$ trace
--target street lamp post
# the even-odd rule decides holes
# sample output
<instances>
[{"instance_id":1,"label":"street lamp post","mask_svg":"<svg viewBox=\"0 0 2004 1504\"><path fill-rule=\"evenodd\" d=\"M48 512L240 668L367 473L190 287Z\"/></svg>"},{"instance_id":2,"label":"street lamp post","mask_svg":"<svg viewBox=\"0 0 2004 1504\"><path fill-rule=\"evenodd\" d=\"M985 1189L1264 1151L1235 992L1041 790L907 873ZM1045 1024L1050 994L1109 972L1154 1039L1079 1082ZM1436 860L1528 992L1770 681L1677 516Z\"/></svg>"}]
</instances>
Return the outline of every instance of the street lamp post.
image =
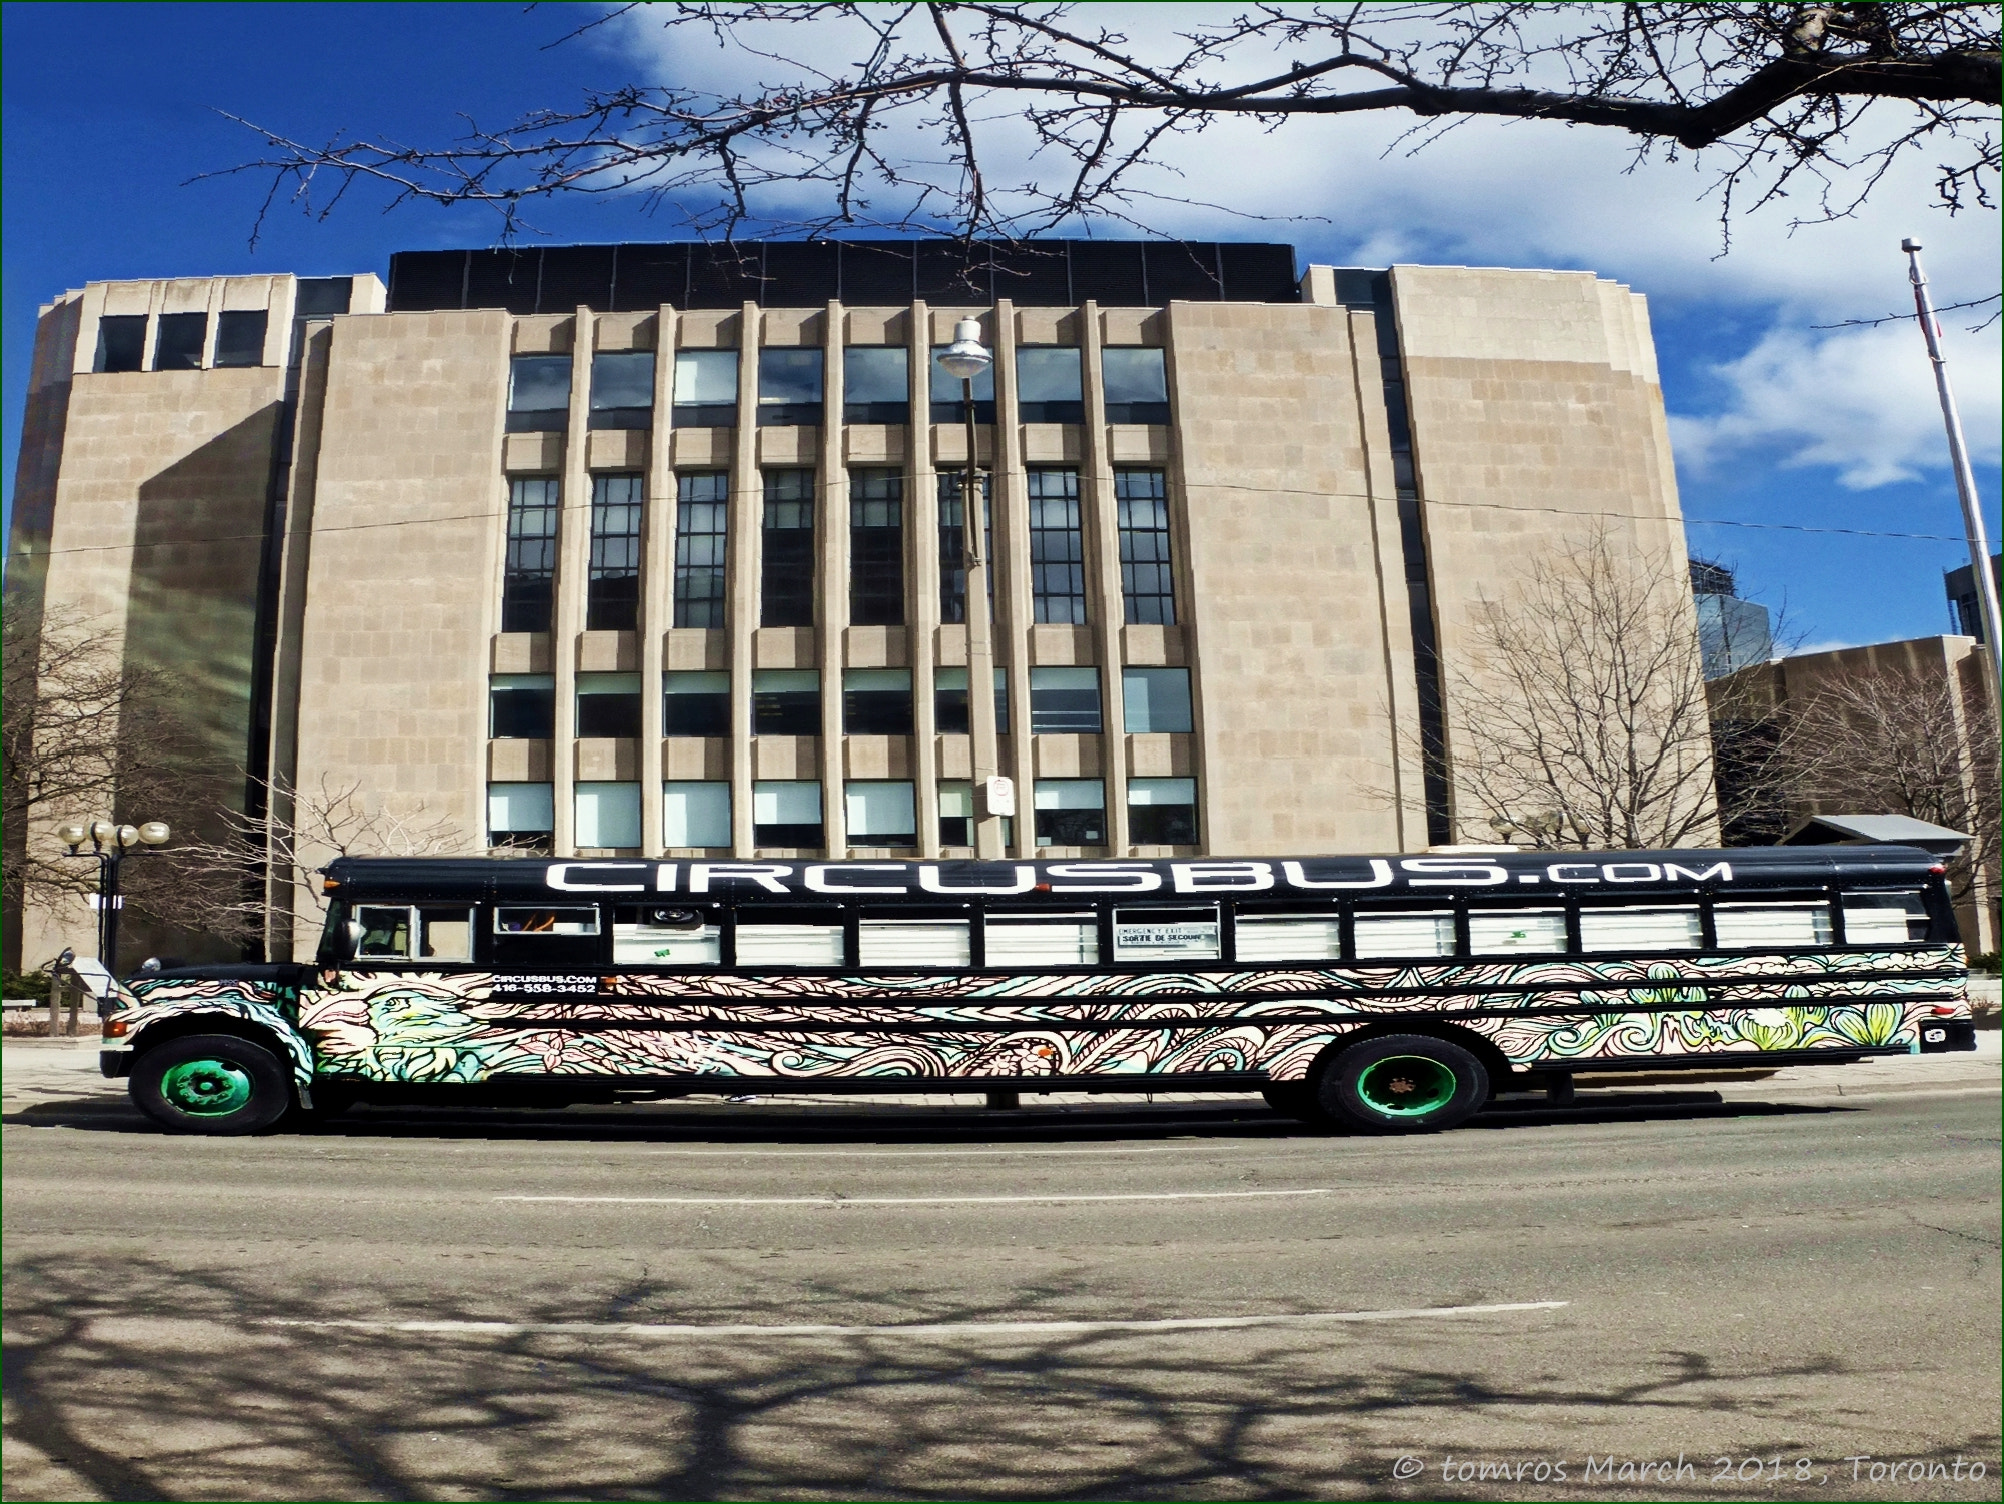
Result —
<instances>
[{"instance_id":1,"label":"street lamp post","mask_svg":"<svg viewBox=\"0 0 2004 1504\"><path fill-rule=\"evenodd\" d=\"M2000 642L1999 599L1982 512L1959 415L1939 341L1939 327L1919 258L1921 243L1911 238L1902 241L1902 250L1909 256L1909 276L1915 299L1916 311L1933 368L1966 530L1992 682L1996 681L2004 645Z\"/></svg>"},{"instance_id":2,"label":"street lamp post","mask_svg":"<svg viewBox=\"0 0 2004 1504\"><path fill-rule=\"evenodd\" d=\"M170 837L169 825L153 820L137 826L117 824L101 817L86 825L74 821L57 827L56 838L68 847L69 857L94 859L99 863L98 926L98 959L108 973L115 976L119 910L122 903L119 891L119 868L125 856L140 848L162 846ZM79 849L87 839L91 846L88 852Z\"/></svg>"},{"instance_id":3,"label":"street lamp post","mask_svg":"<svg viewBox=\"0 0 2004 1504\"><path fill-rule=\"evenodd\" d=\"M994 660L986 536L986 500L979 485L974 380L990 367L994 357L979 341L979 320L968 318L957 321L954 342L938 356L941 369L962 381L966 450L962 503L972 780L977 804L974 814L976 859L995 860L1003 857L1000 816L1013 811L1013 785L998 776L998 741L994 693Z\"/></svg>"}]
</instances>

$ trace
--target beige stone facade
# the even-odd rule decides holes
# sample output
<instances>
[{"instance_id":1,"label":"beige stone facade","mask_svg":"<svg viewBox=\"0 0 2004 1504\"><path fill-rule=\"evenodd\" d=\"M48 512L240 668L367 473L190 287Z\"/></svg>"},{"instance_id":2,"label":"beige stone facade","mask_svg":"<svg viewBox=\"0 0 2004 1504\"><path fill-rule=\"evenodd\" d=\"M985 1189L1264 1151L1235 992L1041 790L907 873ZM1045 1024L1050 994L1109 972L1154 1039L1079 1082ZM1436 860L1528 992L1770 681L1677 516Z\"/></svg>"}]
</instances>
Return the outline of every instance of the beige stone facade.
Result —
<instances>
[{"instance_id":1,"label":"beige stone facade","mask_svg":"<svg viewBox=\"0 0 2004 1504\"><path fill-rule=\"evenodd\" d=\"M478 848L503 810L548 804L547 850L585 852L971 856L964 827L951 823L972 765L968 735L939 725L937 689L967 669L966 627L942 617L939 476L966 464L962 425L928 422L930 352L972 315L995 354L995 420L979 429L980 463L993 468L994 642L1009 714L999 760L1021 797L1008 850L1019 857L1409 851L1458 836L1448 790L1426 787L1416 751L1437 690L1428 659L1454 656L1477 596L1590 524L1682 558L1682 532L1643 298L1591 274L1402 266L1381 274L1309 268L1296 301L1169 301L1161 306L882 306L386 311L382 284L358 277L346 311L295 316L293 278L95 284L45 309L16 516L13 575L51 600L86 602L114 625L147 617L147 637L218 660L218 723L278 786L358 789L365 800L450 821ZM762 626L767 474L813 472L812 624ZM853 477L901 478L902 621L852 619ZM591 628L595 484L613 476L643 496L634 628ZM560 509L547 629L503 630L512 497L547 480ZM678 512L691 477L717 477L725 519L722 624L677 624ZM177 372L100 370L103 316L187 308L211 314L205 362ZM1167 500L1174 620L1138 620L1123 584L1123 488L1154 476ZM844 422L844 351L853 345L906 351L907 422ZM822 423L760 425L760 351L822 351ZM679 355L736 350L736 421L693 426L674 412ZM1107 351L1160 350L1169 422L1125 423L1106 408ZM1051 422L1018 392L1019 349L1077 350L1081 421ZM621 428L596 421L592 356L651 356L652 410ZM845 730L845 688L871 669L910 675L910 734ZM511 417L511 363L536 355L572 357L564 404L538 426ZM697 674L729 698L724 735L670 735L666 676ZM755 734L754 706L775 672L819 691L816 725ZM494 736L494 687L546 683L553 710L548 736ZM214 314L257 306L271 314L259 365L218 368ZM577 694L611 685L638 695L637 735L580 735ZM1189 720L1128 704L1127 670L1187 670ZM819 842L761 845L767 818L804 786L820 790ZM1039 797L1089 803L1098 791L1101 840L1040 836ZM676 803L699 784L727 822L713 846L677 845ZM1076 546L1084 619L1050 620L1044 564ZM1033 534L1054 476L1075 475L1076 543ZM19 941L30 965L89 917L37 915ZM914 813L904 832L850 826L907 798ZM1078 707L1045 685L1097 683L1098 727ZM1188 794L1189 824L1155 814Z\"/></svg>"}]
</instances>

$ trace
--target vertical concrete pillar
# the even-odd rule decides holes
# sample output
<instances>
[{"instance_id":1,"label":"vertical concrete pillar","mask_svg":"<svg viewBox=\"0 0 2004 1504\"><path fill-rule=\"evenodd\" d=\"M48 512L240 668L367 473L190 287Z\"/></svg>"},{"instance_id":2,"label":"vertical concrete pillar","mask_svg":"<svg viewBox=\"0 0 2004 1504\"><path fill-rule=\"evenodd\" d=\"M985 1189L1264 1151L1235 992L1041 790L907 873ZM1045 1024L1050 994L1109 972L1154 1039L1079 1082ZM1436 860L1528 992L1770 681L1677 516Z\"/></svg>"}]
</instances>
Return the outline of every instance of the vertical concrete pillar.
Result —
<instances>
[{"instance_id":1,"label":"vertical concrete pillar","mask_svg":"<svg viewBox=\"0 0 2004 1504\"><path fill-rule=\"evenodd\" d=\"M818 460L816 557L822 573L821 606L822 627L817 639L817 665L821 684L818 774L821 781L825 853L831 858L842 859L848 844L844 790L846 767L843 719L842 674L847 659L849 510L847 473L843 444L844 373L842 363L845 317L841 303L828 302L823 332L824 389Z\"/></svg>"},{"instance_id":2,"label":"vertical concrete pillar","mask_svg":"<svg viewBox=\"0 0 2004 1504\"><path fill-rule=\"evenodd\" d=\"M1033 799L1035 771L1029 700L1029 636L1034 617L1028 543L1027 487L1016 376L1016 315L1011 299L996 300L989 343L995 358L995 415L991 488L994 513L996 632L997 659L1006 665L1010 719L1006 771L1018 785L1014 856L1034 859L1036 846ZM969 695L982 691L970 677ZM969 517L977 511L970 497Z\"/></svg>"},{"instance_id":3,"label":"vertical concrete pillar","mask_svg":"<svg viewBox=\"0 0 2004 1504\"><path fill-rule=\"evenodd\" d=\"M938 756L934 685L941 598L937 469L930 437L930 315L924 302L911 304L907 325L908 373L908 416L905 470L907 478L908 575L911 585L909 626L914 728L912 764L918 843L921 859L934 860L940 855L938 820Z\"/></svg>"},{"instance_id":4,"label":"vertical concrete pillar","mask_svg":"<svg viewBox=\"0 0 2004 1504\"><path fill-rule=\"evenodd\" d=\"M1101 318L1097 302L1087 301L1078 312L1085 421L1081 497L1089 617L1102 686L1102 773L1106 804L1108 853L1126 856L1130 843L1126 792L1127 776L1121 665L1125 608L1120 567L1118 521L1104 397Z\"/></svg>"},{"instance_id":5,"label":"vertical concrete pillar","mask_svg":"<svg viewBox=\"0 0 2004 1504\"><path fill-rule=\"evenodd\" d=\"M759 523L763 504L758 465L758 355L763 333L760 306L746 301L740 311L737 419L729 484L726 623L731 691L731 762L733 854L744 857L753 849L753 754L751 729L753 650L757 606Z\"/></svg>"},{"instance_id":6,"label":"vertical concrete pillar","mask_svg":"<svg viewBox=\"0 0 2004 1504\"><path fill-rule=\"evenodd\" d=\"M642 699L640 765L643 854L652 857L663 855L664 701L665 642L673 619L673 553L676 519L676 481L672 463L672 394L677 310L664 303L654 318L655 353L653 395L645 473L640 605L638 631Z\"/></svg>"},{"instance_id":7,"label":"vertical concrete pillar","mask_svg":"<svg viewBox=\"0 0 2004 1504\"><path fill-rule=\"evenodd\" d=\"M572 377L564 445L552 638L555 712L552 767L553 849L558 856L576 854L575 803L576 755L576 666L584 619L590 551L591 495L586 455L591 357L594 340L594 314L582 305L575 312L571 338Z\"/></svg>"}]
</instances>

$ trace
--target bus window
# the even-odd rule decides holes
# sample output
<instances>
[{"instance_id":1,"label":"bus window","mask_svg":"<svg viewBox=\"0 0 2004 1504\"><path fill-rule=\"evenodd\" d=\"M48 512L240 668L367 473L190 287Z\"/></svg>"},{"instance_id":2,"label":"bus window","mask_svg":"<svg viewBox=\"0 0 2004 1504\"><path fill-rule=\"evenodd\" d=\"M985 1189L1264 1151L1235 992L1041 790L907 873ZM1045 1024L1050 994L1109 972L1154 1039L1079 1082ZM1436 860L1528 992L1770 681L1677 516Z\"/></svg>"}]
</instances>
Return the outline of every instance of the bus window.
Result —
<instances>
[{"instance_id":1,"label":"bus window","mask_svg":"<svg viewBox=\"0 0 2004 1504\"><path fill-rule=\"evenodd\" d=\"M1559 909L1532 910L1477 910L1470 914L1471 953L1477 955L1524 953L1564 953L1568 947L1564 910Z\"/></svg>"},{"instance_id":2,"label":"bus window","mask_svg":"<svg viewBox=\"0 0 2004 1504\"><path fill-rule=\"evenodd\" d=\"M1221 956L1218 911L1213 907L1162 909L1121 908L1115 911L1113 930L1114 959L1118 961L1187 960L1215 960Z\"/></svg>"},{"instance_id":3,"label":"bus window","mask_svg":"<svg viewBox=\"0 0 2004 1504\"><path fill-rule=\"evenodd\" d=\"M1832 928L1829 906L1824 903L1720 903L1713 910L1717 945L1723 949L1791 948L1828 946L1831 942Z\"/></svg>"},{"instance_id":4,"label":"bus window","mask_svg":"<svg viewBox=\"0 0 2004 1504\"><path fill-rule=\"evenodd\" d=\"M1335 916L1271 915L1240 914L1235 922L1236 954L1238 961L1313 960L1339 960L1341 956L1340 923Z\"/></svg>"},{"instance_id":5,"label":"bus window","mask_svg":"<svg viewBox=\"0 0 2004 1504\"><path fill-rule=\"evenodd\" d=\"M1847 943L1851 945L1900 944L1927 940L1931 927L1922 894L1917 891L1872 893L1849 893L1842 895Z\"/></svg>"},{"instance_id":6,"label":"bus window","mask_svg":"<svg viewBox=\"0 0 2004 1504\"><path fill-rule=\"evenodd\" d=\"M866 966L965 967L971 964L971 922L966 919L864 919L859 924L859 963Z\"/></svg>"},{"instance_id":7,"label":"bus window","mask_svg":"<svg viewBox=\"0 0 2004 1504\"><path fill-rule=\"evenodd\" d=\"M718 965L721 960L721 928L712 917L692 908L620 908L614 915L614 963L621 965Z\"/></svg>"},{"instance_id":8,"label":"bus window","mask_svg":"<svg viewBox=\"0 0 2004 1504\"><path fill-rule=\"evenodd\" d=\"M984 924L985 959L989 966L1016 967L1097 965L1099 960L1097 917L1091 914L1011 915L989 915Z\"/></svg>"},{"instance_id":9,"label":"bus window","mask_svg":"<svg viewBox=\"0 0 2004 1504\"><path fill-rule=\"evenodd\" d=\"M1354 921L1356 957L1435 957L1452 955L1455 949L1453 916L1451 910L1395 913L1358 913Z\"/></svg>"},{"instance_id":10,"label":"bus window","mask_svg":"<svg viewBox=\"0 0 2004 1504\"><path fill-rule=\"evenodd\" d=\"M420 939L418 957L430 960L469 962L472 958L473 911L464 907L421 907L417 910Z\"/></svg>"},{"instance_id":11,"label":"bus window","mask_svg":"<svg viewBox=\"0 0 2004 1504\"><path fill-rule=\"evenodd\" d=\"M495 931L498 935L517 936L593 936L599 934L599 918L597 908L501 907L495 910Z\"/></svg>"},{"instance_id":12,"label":"bus window","mask_svg":"<svg viewBox=\"0 0 2004 1504\"><path fill-rule=\"evenodd\" d=\"M1652 908L1584 908L1581 913L1581 946L1585 952L1695 950L1702 944L1699 917L1696 906Z\"/></svg>"},{"instance_id":13,"label":"bus window","mask_svg":"<svg viewBox=\"0 0 2004 1504\"><path fill-rule=\"evenodd\" d=\"M825 967L841 966L844 961L843 927L839 921L826 914L792 922L747 922L742 909L736 929L736 960L739 967L762 965Z\"/></svg>"},{"instance_id":14,"label":"bus window","mask_svg":"<svg viewBox=\"0 0 2004 1504\"><path fill-rule=\"evenodd\" d=\"M410 911L407 907L360 905L355 912L363 932L356 954L358 958L407 958L410 953L409 937Z\"/></svg>"}]
</instances>

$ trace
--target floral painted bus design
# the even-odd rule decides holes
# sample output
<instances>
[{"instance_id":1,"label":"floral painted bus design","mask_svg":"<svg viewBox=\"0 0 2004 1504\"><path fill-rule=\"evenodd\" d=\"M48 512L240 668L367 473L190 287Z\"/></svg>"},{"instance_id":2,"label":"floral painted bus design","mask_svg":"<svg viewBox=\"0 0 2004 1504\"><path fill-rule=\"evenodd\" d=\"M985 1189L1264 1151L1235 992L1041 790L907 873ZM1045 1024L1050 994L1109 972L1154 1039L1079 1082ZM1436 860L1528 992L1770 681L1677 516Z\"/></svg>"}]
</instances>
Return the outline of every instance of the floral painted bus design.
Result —
<instances>
[{"instance_id":1,"label":"floral painted bus design","mask_svg":"<svg viewBox=\"0 0 2004 1504\"><path fill-rule=\"evenodd\" d=\"M188 1039L241 1040L268 1053L294 1104L372 1096L477 1099L515 1087L570 1101L714 1090L1062 1088L1259 1090L1297 1117L1390 1131L1450 1127L1503 1087L1639 1068L1690 1070L1972 1047L1962 958L1938 867L1926 854L1894 847L1775 851L1002 864L344 861L329 869L330 924L313 965L181 969L134 981L107 1026L106 1070L132 1074L135 1098L165 1123L223 1132L198 1109L258 1095L254 1075L212 1043L209 1060L140 1068L159 1049L186 1056Z\"/></svg>"}]
</instances>

